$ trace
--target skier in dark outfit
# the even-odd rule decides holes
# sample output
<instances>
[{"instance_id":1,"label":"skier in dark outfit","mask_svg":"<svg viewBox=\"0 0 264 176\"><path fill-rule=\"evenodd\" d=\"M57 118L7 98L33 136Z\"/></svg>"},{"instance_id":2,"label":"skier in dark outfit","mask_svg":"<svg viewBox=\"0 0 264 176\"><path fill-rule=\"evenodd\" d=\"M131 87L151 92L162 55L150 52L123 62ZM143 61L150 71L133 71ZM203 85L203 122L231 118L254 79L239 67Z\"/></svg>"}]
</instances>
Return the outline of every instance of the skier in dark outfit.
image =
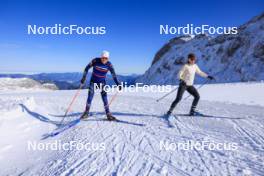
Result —
<instances>
[{"instance_id":1,"label":"skier in dark outfit","mask_svg":"<svg viewBox=\"0 0 264 176\"><path fill-rule=\"evenodd\" d=\"M178 76L180 80L179 86L176 99L175 99L171 105L169 110L166 115L170 115L171 114L173 110L180 101L186 89L194 98L189 115L193 116L194 115L198 115L199 113L195 111L197 105L200 98L200 96L197 90L193 85L194 78L196 73L203 77L207 78L211 80L215 78L213 76L209 76L205 73L200 70L197 64L195 64L196 60L196 58L194 54L190 53L188 56L188 60L187 64L184 65L179 72Z\"/></svg>"},{"instance_id":2,"label":"skier in dark outfit","mask_svg":"<svg viewBox=\"0 0 264 176\"><path fill-rule=\"evenodd\" d=\"M109 59L109 52L107 51L103 51L101 57L102 58L96 58L91 61L86 67L84 71L83 76L80 84L84 84L86 79L86 75L87 75L89 69L93 67L92 77L91 78L88 90L89 90L86 106L85 110L82 116L80 117L83 119L88 118L91 105L94 94L94 90L95 86L97 86L102 89L101 91L101 95L104 105L106 115L108 120L116 120L114 116L110 113L107 97L107 92L105 92L104 87L106 84L106 75L108 71L110 71L115 82L118 86L120 90L121 88L120 83L117 78L116 75L115 71L110 61L108 61Z\"/></svg>"}]
</instances>

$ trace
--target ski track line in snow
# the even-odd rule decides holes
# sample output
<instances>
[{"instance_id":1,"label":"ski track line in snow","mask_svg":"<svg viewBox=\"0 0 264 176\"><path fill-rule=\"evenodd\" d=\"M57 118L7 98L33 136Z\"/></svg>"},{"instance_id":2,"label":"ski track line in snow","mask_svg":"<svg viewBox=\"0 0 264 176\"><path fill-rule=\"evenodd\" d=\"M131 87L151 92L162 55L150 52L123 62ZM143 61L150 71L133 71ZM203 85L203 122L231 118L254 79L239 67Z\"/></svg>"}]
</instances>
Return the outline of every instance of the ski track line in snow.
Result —
<instances>
[{"instance_id":1,"label":"ski track line in snow","mask_svg":"<svg viewBox=\"0 0 264 176\"><path fill-rule=\"evenodd\" d=\"M153 158L157 160L157 158L159 162L166 162L167 164L167 161L163 159L162 159L158 156L155 154L156 152L155 153L151 154L151 156L155 157ZM174 169L172 170L176 171L177 174L178 172L181 173L185 173L183 171L176 169L173 167L170 169ZM149 156L149 154L147 154L144 152L144 148L143 151L140 147L138 150L142 152L144 153L142 154ZM146 138L146 135L145 135L141 138L140 143L144 138L145 136ZM154 136L156 135L152 135L152 139ZM161 139L156 139L158 141ZM140 146L139 144L138 146Z\"/></svg>"},{"instance_id":2,"label":"ski track line in snow","mask_svg":"<svg viewBox=\"0 0 264 176\"><path fill-rule=\"evenodd\" d=\"M124 147L122 148L123 150L121 150L120 154L116 154L118 153L118 149L117 151L113 150L113 152L117 157L114 158L118 158L120 159L115 159L114 160L115 162L114 163L118 162L116 161L119 160L120 163L120 164L123 162L120 162L121 161L126 161L124 160L128 158L124 157L123 156L122 154L126 151L124 151L126 145L124 145L128 143L121 144L121 142L115 144L117 147L117 145L121 145ZM118 165L113 173L118 173L119 170L119 168ZM120 168L121 171L123 169L121 168ZM122 159L121 160L122 157L124 158ZM106 173L105 173L106 175L108 174ZM126 137L125 138L126 140Z\"/></svg>"},{"instance_id":3,"label":"ski track line in snow","mask_svg":"<svg viewBox=\"0 0 264 176\"><path fill-rule=\"evenodd\" d=\"M85 138L87 139L80 141L83 143L88 143L89 141L93 141L93 139L94 139L100 135L101 135L102 132L106 130L105 128L101 128L96 132L98 133L92 134L92 137L89 136L89 138ZM71 155L69 156L64 157L66 158L70 158L74 157L76 160L77 162L79 159L79 157L81 157L79 152L73 151L72 150L69 154ZM70 170L71 171L70 173L74 171L74 169L76 169L73 164L73 167L71 166L64 171L64 174L61 175L68 175L67 172L68 174ZM91 153L91 156L90 157L96 153L91 152L87 152L87 154ZM68 164L66 163L65 163L64 166ZM80 136L83 137L85 136ZM83 161L82 163L84 163Z\"/></svg>"},{"instance_id":4,"label":"ski track line in snow","mask_svg":"<svg viewBox=\"0 0 264 176\"><path fill-rule=\"evenodd\" d=\"M110 122L101 120L102 115L98 114L90 117L96 121L82 121L78 124L63 132L53 138L49 138L48 141L59 140L66 142L73 140L83 143L94 142L105 142L106 146L106 151L54 151L48 160L41 160L31 167L26 168L20 175L65 175L107 175L196 175L242 175L245 168L250 168L253 175L260 175L264 172L263 167L263 121L260 121L262 112L259 107L242 106L241 109L238 105L221 103L214 103L203 101L200 102L200 109L209 114L217 114L221 113L221 116L215 118L197 117L185 117L179 116L171 121L175 124L174 128L168 128L161 117L155 114L160 114L164 113L159 104L152 104L149 102L154 102L153 98L145 98L144 101L139 99L128 99L124 96L120 96L113 107L113 111L119 112L121 107L122 111L127 113L120 113L120 119L133 123L142 123L147 125L142 127L124 123ZM208 150L202 151L195 150L187 151L165 151L159 149L159 141L166 140L174 142L192 140L198 141L207 140L237 142L244 143L247 145L242 145L239 152L209 151ZM52 110L55 114L59 112L55 109L63 109L59 106L51 107L55 104L65 102L59 96L50 98L46 96L44 101L41 97L34 98L35 106L31 111L41 109L41 112ZM186 101L179 106L177 111L181 112L188 112L190 102ZM74 112L81 112L82 104L79 100L74 108ZM59 118L44 115L52 120ZM79 116L71 116L70 120L74 119ZM248 114L245 118L243 115L246 111ZM242 119L235 119L233 118L242 116ZM28 125L24 124L20 128L26 127ZM169 106L169 102L163 105Z\"/></svg>"},{"instance_id":5,"label":"ski track line in snow","mask_svg":"<svg viewBox=\"0 0 264 176\"><path fill-rule=\"evenodd\" d=\"M251 148L251 149L256 150L260 150L258 151L263 152L263 146L264 142L262 141L263 137L259 136L261 137L259 139L255 138L260 135L254 130L253 129L255 128L245 130L244 127L235 121L233 120L230 121L234 124L234 130L235 128L237 132L250 144ZM258 149L261 147L262 147L262 150ZM255 135L251 134L254 133L255 133Z\"/></svg>"},{"instance_id":6,"label":"ski track line in snow","mask_svg":"<svg viewBox=\"0 0 264 176\"><path fill-rule=\"evenodd\" d=\"M51 162L51 165L48 165L48 166L46 169L44 164L44 168L41 168L45 171L49 171L49 174L60 175L62 171L65 171L66 174L67 170L67 166L68 162L71 162L66 158L70 158L75 160L77 162L80 157L80 155L75 155L79 153L76 151L62 151L62 153L57 153L51 161L48 162ZM74 132L68 131L62 135L67 137L68 134L70 134L70 136L75 132L73 131ZM106 129L102 128L100 130L99 128L97 135L100 135L100 131L102 131ZM80 142L86 142L90 139L89 138L85 138L87 139ZM81 127L76 126L76 129L78 129ZM64 163L58 162L56 161L61 161ZM96 133L94 136L95 139L96 135ZM83 137L85 136L80 136ZM92 139L91 137L90 140ZM74 139L69 139L72 140ZM70 170L72 169L71 167Z\"/></svg>"},{"instance_id":7,"label":"ski track line in snow","mask_svg":"<svg viewBox=\"0 0 264 176\"><path fill-rule=\"evenodd\" d=\"M184 125L181 120L180 121L178 116L174 116L175 118L175 124L179 124L183 127L181 128L189 131L187 132L191 132L191 135L193 140L197 138L195 137L193 137L193 133L197 134L196 133L199 131L194 132L194 130L198 130L194 128L189 128L191 127L187 126L187 124ZM194 152L194 156L197 156L203 165L204 167L207 171L206 175L213 175L211 171L210 170L209 166L208 166L203 158L203 157L199 151L195 149L193 150ZM201 133L203 134L201 135L205 135L208 136L208 134Z\"/></svg>"},{"instance_id":8,"label":"ski track line in snow","mask_svg":"<svg viewBox=\"0 0 264 176\"><path fill-rule=\"evenodd\" d=\"M188 130L191 131L192 131L193 127L192 128L192 129L188 127ZM206 168L210 171L208 167ZM186 125L183 126L186 128ZM236 120L231 120L234 121ZM201 156L200 153L199 155ZM207 136L209 136L208 134ZM204 161L203 163L205 163ZM178 119L179 121L179 118ZM210 137L211 137L211 136L210 135ZM201 159L202 159L202 158L201 157Z\"/></svg>"},{"instance_id":9,"label":"ski track line in snow","mask_svg":"<svg viewBox=\"0 0 264 176\"><path fill-rule=\"evenodd\" d=\"M228 167L228 166L227 165L227 167Z\"/></svg>"},{"instance_id":10,"label":"ski track line in snow","mask_svg":"<svg viewBox=\"0 0 264 176\"><path fill-rule=\"evenodd\" d=\"M143 139L146 139L146 135L142 135L141 140L140 138L139 143L141 143L145 140ZM143 171L142 169L141 172ZM140 145L139 144L139 146L140 146Z\"/></svg>"}]
</instances>

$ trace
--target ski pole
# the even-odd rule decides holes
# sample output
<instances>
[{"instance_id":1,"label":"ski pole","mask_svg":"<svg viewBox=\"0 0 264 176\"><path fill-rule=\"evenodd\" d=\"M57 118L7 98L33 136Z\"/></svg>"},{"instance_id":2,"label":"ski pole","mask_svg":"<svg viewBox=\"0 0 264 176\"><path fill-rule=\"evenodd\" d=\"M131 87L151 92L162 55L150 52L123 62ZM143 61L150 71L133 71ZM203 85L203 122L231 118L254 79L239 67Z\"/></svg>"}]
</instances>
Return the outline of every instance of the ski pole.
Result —
<instances>
[{"instance_id":1,"label":"ski pole","mask_svg":"<svg viewBox=\"0 0 264 176\"><path fill-rule=\"evenodd\" d=\"M174 89L170 92L166 94L160 98L156 100L158 102L163 99L169 95L173 92L177 90L178 88L178 87ZM215 76L225 71L228 67L224 68L225 69L218 71L220 72L215 73L214 76ZM206 82L196 89L199 89L204 86L204 85L208 83L209 80L206 81ZM184 100L185 100L190 97L190 96L191 95L187 96Z\"/></svg>"},{"instance_id":2,"label":"ski pole","mask_svg":"<svg viewBox=\"0 0 264 176\"><path fill-rule=\"evenodd\" d=\"M61 126L64 121L64 120L68 113L70 111L73 104L75 100L78 96L84 84L81 84L74 96L69 105L64 115L62 121L61 119L60 126Z\"/></svg>"},{"instance_id":3,"label":"ski pole","mask_svg":"<svg viewBox=\"0 0 264 176\"><path fill-rule=\"evenodd\" d=\"M156 100L158 102L166 97L178 89L178 87L174 89L169 92L163 96Z\"/></svg>"},{"instance_id":4,"label":"ski pole","mask_svg":"<svg viewBox=\"0 0 264 176\"><path fill-rule=\"evenodd\" d=\"M197 88L197 90L201 88L209 82L211 80L208 80L206 81ZM189 95L182 100L184 101L190 97L192 95Z\"/></svg>"},{"instance_id":5,"label":"ski pole","mask_svg":"<svg viewBox=\"0 0 264 176\"><path fill-rule=\"evenodd\" d=\"M118 92L118 90L111 99L108 105L109 106L110 106L117 96Z\"/></svg>"}]
</instances>

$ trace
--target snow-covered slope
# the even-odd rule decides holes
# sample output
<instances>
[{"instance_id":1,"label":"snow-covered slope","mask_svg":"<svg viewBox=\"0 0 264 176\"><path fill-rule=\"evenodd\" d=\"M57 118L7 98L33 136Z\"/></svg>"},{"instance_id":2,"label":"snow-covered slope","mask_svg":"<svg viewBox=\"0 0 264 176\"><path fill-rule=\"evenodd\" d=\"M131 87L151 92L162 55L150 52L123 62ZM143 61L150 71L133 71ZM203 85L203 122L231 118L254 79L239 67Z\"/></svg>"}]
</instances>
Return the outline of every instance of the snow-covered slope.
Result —
<instances>
[{"instance_id":1,"label":"snow-covered slope","mask_svg":"<svg viewBox=\"0 0 264 176\"><path fill-rule=\"evenodd\" d=\"M144 75L137 79L136 82L141 82L147 84L171 84L173 85L177 83L177 74L182 64L186 62L186 58L189 53L196 53L198 60L198 64L204 71L217 76L217 82L228 82L255 81L264 80L264 13L256 17L255 17L245 24L239 27L238 35L222 35L212 38L206 35L198 35L194 37L188 36L184 36L173 38L158 51L153 59L151 67L146 71ZM196 82L201 83L201 79L198 78Z\"/></svg>"},{"instance_id":2,"label":"snow-covered slope","mask_svg":"<svg viewBox=\"0 0 264 176\"><path fill-rule=\"evenodd\" d=\"M73 106L72 110L66 118L66 122L71 124L71 128L58 126L71 99L76 91L68 91L20 92L0 93L0 175L23 175L27 176L34 175L96 175L101 176L116 175L120 176L145 175L189 175L193 176L216 175L264 175L264 112L263 83L251 84L226 84L208 85L202 89L207 89L206 93L201 90L201 101L198 107L200 111L211 116L205 117L190 117L182 115L188 112L191 103L191 99L181 102L175 111L177 118L171 118L170 121L173 127L169 128L165 120L160 117L167 109L175 95L175 93L158 104L154 99L164 94L158 93L120 93L111 106L112 113L123 122L112 122L104 121L103 109L100 94L96 94L91 111L94 115L86 121L75 121L83 111L87 95L87 90L83 90ZM215 143L237 144L237 150L199 150L195 149L185 150L165 150L159 146L161 142L167 142L173 146L176 143L183 143L192 141L200 143L204 141ZM72 141L82 144L105 144L105 150L35 150L28 150L27 145L29 141L41 144L68 143ZM248 95L231 97L232 93L237 91L238 87ZM224 96L219 99L216 95L215 90L224 89ZM253 104L260 104L253 107L252 103L256 98L257 93L259 100Z\"/></svg>"},{"instance_id":3,"label":"snow-covered slope","mask_svg":"<svg viewBox=\"0 0 264 176\"><path fill-rule=\"evenodd\" d=\"M59 89L55 85L51 83L47 83L43 84L39 83L39 82L29 78L0 78L0 90L4 91L9 90L44 90L46 89L55 90Z\"/></svg>"}]
</instances>

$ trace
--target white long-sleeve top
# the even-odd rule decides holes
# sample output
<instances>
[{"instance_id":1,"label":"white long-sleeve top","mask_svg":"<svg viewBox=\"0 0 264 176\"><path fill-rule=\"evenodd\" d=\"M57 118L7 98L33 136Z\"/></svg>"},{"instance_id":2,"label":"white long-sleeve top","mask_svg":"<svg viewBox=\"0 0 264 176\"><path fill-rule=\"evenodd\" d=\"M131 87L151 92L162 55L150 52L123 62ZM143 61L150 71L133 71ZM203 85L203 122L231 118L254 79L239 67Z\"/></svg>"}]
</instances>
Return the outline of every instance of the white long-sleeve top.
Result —
<instances>
[{"instance_id":1,"label":"white long-sleeve top","mask_svg":"<svg viewBox=\"0 0 264 176\"><path fill-rule=\"evenodd\" d=\"M193 84L195 76L195 72L196 73L203 77L207 77L208 75L202 71L200 69L197 64L185 64L180 70L178 74L179 79L181 79L185 81L188 86L194 85Z\"/></svg>"}]
</instances>

